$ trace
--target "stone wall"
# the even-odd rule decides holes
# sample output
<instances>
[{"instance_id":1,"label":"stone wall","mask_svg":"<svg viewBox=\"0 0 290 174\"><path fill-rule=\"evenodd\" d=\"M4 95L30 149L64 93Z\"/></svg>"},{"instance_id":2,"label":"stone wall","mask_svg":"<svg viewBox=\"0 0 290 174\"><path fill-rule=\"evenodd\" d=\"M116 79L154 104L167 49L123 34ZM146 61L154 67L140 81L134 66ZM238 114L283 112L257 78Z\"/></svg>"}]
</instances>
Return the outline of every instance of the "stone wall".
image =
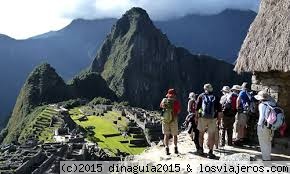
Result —
<instances>
[{"instance_id":1,"label":"stone wall","mask_svg":"<svg viewBox=\"0 0 290 174\"><path fill-rule=\"evenodd\" d=\"M287 125L289 125L290 127L290 73L272 72L268 72L266 73L254 73L252 77L252 87L251 85L252 90L257 91L264 90L266 89L277 102L278 102L279 106L283 108L285 113ZM288 138L290 135L290 128L288 128L287 133Z\"/></svg>"},{"instance_id":2,"label":"stone wall","mask_svg":"<svg viewBox=\"0 0 290 174\"><path fill-rule=\"evenodd\" d=\"M29 160L24 163L19 167L17 168L15 172L16 174L31 173L34 169L35 166L39 166L37 165L40 164L44 161L46 160L46 158L45 154L41 151L40 151Z\"/></svg>"}]
</instances>

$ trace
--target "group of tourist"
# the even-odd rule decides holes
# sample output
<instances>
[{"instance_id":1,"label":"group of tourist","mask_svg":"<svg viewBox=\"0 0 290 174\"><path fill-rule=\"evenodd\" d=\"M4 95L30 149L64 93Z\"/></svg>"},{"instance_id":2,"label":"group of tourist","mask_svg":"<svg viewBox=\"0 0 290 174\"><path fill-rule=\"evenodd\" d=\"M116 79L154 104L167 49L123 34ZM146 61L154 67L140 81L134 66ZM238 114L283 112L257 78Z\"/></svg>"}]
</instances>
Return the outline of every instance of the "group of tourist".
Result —
<instances>
[{"instance_id":1,"label":"group of tourist","mask_svg":"<svg viewBox=\"0 0 290 174\"><path fill-rule=\"evenodd\" d=\"M261 91L256 95L253 95L249 90L248 83L244 83L241 85L225 86L221 89L222 97L217 97L214 92L211 84L205 84L203 88L205 91L196 98L196 94L194 92L190 92L188 97L187 110L188 114L183 125L186 126L189 134L196 147L198 155L204 155L204 135L206 131L208 135L207 145L209 150L207 157L214 160L216 157L213 152L214 147L225 146L226 142L228 146L241 146L247 142L247 134L249 113L257 113L259 116L257 124L257 133L263 160L271 160L271 143L274 131L266 125L266 119L272 107L276 107L277 105L274 99L265 90ZM177 140L178 134L178 115L181 111L181 103L177 100L176 91L173 89L169 89L165 98L161 102L160 106L163 110L162 117L163 115L162 129L164 136L164 142L166 154L170 155L169 144L169 138L172 134L174 145L174 153L178 154ZM233 134L234 130L236 133L235 139L233 139Z\"/></svg>"}]
</instances>

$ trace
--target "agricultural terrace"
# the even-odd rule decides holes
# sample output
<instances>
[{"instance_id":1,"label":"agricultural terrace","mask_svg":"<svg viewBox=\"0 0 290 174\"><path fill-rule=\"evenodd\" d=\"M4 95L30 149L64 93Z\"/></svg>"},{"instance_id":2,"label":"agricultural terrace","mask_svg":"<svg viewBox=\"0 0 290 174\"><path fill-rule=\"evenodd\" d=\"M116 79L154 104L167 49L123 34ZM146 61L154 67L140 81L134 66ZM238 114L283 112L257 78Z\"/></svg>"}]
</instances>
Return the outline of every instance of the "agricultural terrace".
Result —
<instances>
[{"instance_id":1,"label":"agricultural terrace","mask_svg":"<svg viewBox=\"0 0 290 174\"><path fill-rule=\"evenodd\" d=\"M92 134L88 136L88 140L95 142L103 149L107 149L113 156L117 153L118 148L121 152L125 152L131 155L139 154L144 151L145 147L139 147L130 143L130 140L135 140L139 138L132 138L135 137L140 137L135 134L127 135L123 135L123 131L127 130L129 120L128 120L119 113L111 111L106 112L103 116L99 115L100 116L95 115L91 115L87 116L85 121L78 120L85 115L81 112L84 110L89 109L88 107L77 107L69 111L69 112L73 120L79 125L87 130L93 131L88 133Z\"/></svg>"},{"instance_id":2,"label":"agricultural terrace","mask_svg":"<svg viewBox=\"0 0 290 174\"><path fill-rule=\"evenodd\" d=\"M29 135L35 135L38 140L45 142L53 142L54 140L53 141L54 130L60 127L62 123L61 122L58 118L58 113L53 107L49 106L44 106L46 107L41 107L38 109L33 113L34 115L28 123L24 130L20 136L20 137L24 139L28 138Z\"/></svg>"}]
</instances>

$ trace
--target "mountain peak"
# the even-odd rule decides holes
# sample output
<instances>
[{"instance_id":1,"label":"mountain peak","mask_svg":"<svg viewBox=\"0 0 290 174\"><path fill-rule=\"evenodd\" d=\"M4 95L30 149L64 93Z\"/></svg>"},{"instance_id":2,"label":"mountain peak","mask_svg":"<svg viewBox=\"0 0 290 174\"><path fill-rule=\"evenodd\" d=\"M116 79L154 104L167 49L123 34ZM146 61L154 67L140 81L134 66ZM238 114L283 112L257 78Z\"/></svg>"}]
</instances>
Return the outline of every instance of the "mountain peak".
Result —
<instances>
[{"instance_id":1,"label":"mountain peak","mask_svg":"<svg viewBox=\"0 0 290 174\"><path fill-rule=\"evenodd\" d=\"M45 62L39 65L34 69L38 70L36 69L48 70L52 70L53 69L54 71L54 68L49 64Z\"/></svg>"},{"instance_id":2,"label":"mountain peak","mask_svg":"<svg viewBox=\"0 0 290 174\"><path fill-rule=\"evenodd\" d=\"M62 78L60 77L59 77L55 70L50 64L46 63L43 63L39 65L32 71L27 80L27 82L30 82L32 80L47 79L45 78L52 77L57 78L59 80Z\"/></svg>"},{"instance_id":3,"label":"mountain peak","mask_svg":"<svg viewBox=\"0 0 290 174\"><path fill-rule=\"evenodd\" d=\"M143 9L139 7L134 7L132 8L126 12L123 16L127 16L133 18L146 18L150 20L149 16L146 11L146 10Z\"/></svg>"},{"instance_id":4,"label":"mountain peak","mask_svg":"<svg viewBox=\"0 0 290 174\"><path fill-rule=\"evenodd\" d=\"M121 37L128 33L128 32L133 33L136 31L140 32L153 29L154 28L155 29L154 25L146 11L141 8L135 7L126 12L117 22L112 32L114 38L121 36Z\"/></svg>"}]
</instances>

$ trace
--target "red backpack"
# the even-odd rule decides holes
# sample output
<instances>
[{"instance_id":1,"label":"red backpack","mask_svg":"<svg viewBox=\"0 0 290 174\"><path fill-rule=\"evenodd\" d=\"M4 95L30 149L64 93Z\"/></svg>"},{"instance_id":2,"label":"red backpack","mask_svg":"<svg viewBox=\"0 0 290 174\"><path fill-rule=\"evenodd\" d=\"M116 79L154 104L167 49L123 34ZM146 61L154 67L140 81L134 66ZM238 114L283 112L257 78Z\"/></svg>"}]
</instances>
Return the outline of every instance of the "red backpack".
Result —
<instances>
[{"instance_id":1,"label":"red backpack","mask_svg":"<svg viewBox=\"0 0 290 174\"><path fill-rule=\"evenodd\" d=\"M232 93L231 96L230 100L231 98L231 102L232 110L236 112L237 109L236 108L237 101L238 95L234 93Z\"/></svg>"},{"instance_id":2,"label":"red backpack","mask_svg":"<svg viewBox=\"0 0 290 174\"><path fill-rule=\"evenodd\" d=\"M223 109L223 112L225 116L235 116L235 115L237 111L236 106L237 102L237 98L238 98L237 94L232 93L229 99L228 97L227 99L223 106L222 105Z\"/></svg>"}]
</instances>

